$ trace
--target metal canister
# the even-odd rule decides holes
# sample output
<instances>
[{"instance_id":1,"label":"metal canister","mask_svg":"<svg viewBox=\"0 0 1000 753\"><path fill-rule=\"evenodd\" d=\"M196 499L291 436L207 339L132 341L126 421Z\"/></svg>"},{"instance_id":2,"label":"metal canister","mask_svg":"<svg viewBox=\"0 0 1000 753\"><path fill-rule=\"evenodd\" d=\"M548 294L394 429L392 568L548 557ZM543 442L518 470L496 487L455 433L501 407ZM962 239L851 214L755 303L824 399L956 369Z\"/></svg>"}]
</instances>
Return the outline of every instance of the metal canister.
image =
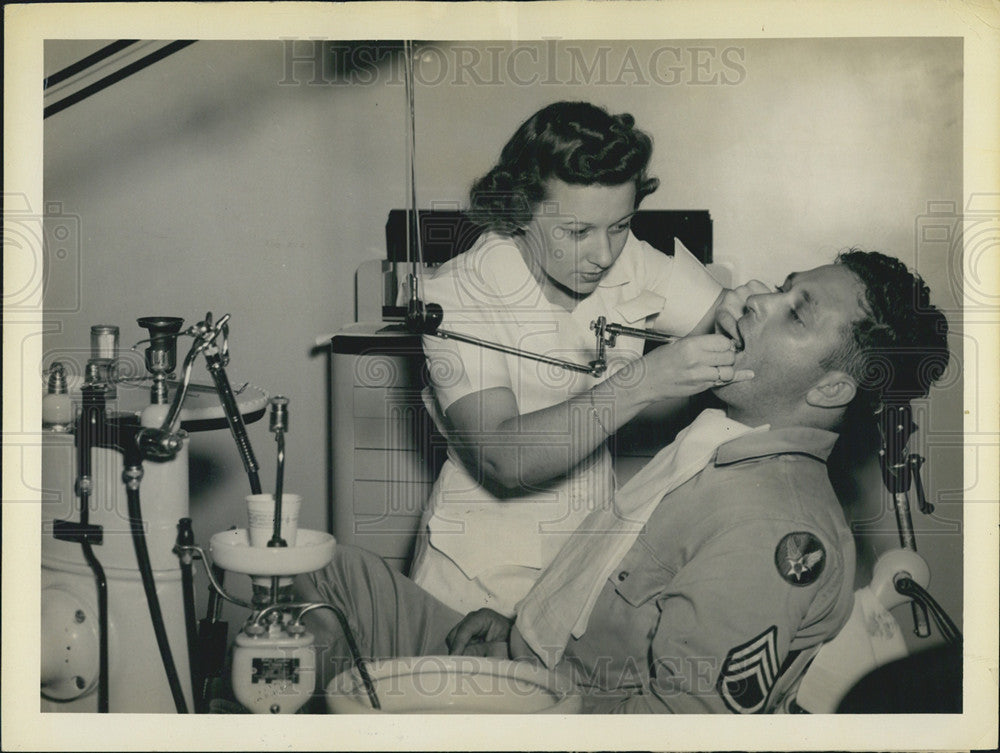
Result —
<instances>
[{"instance_id":1,"label":"metal canister","mask_svg":"<svg viewBox=\"0 0 1000 753\"><path fill-rule=\"evenodd\" d=\"M119 352L119 327L114 325L101 324L91 326L91 364L95 364L98 372L97 380L107 386L107 398L112 400L117 397L116 382L116 369Z\"/></svg>"},{"instance_id":2,"label":"metal canister","mask_svg":"<svg viewBox=\"0 0 1000 753\"><path fill-rule=\"evenodd\" d=\"M101 361L113 361L118 358L119 338L119 327L114 325L92 325L91 330L91 358Z\"/></svg>"}]
</instances>

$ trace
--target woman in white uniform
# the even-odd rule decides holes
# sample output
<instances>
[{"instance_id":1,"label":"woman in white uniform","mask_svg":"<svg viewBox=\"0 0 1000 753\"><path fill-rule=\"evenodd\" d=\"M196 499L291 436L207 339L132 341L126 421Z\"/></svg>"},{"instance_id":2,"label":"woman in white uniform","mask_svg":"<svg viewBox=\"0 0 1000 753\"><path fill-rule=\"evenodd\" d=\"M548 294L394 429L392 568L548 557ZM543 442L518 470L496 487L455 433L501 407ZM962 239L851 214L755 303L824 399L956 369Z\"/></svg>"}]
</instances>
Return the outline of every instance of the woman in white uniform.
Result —
<instances>
[{"instance_id":1,"label":"woman in white uniform","mask_svg":"<svg viewBox=\"0 0 1000 753\"><path fill-rule=\"evenodd\" d=\"M470 214L487 229L471 249L447 262L423 283L422 298L444 306L443 328L586 366L595 356L596 336L590 324L601 315L612 321L675 335L694 335L642 355L643 341L622 336L608 354L608 369L603 379L474 345L428 336L422 338L432 386L424 398L448 444L448 455L424 513L412 574L414 581L460 613L486 606L509 616L571 533L591 510L609 505L615 488L607 438L646 407L658 401L692 395L719 383L753 376L733 371L734 351L730 338L710 332L722 288L681 245L672 258L633 237L628 226L642 199L657 188L659 181L646 175L653 144L628 114L614 115L586 102L559 102L542 109L522 124L504 148L496 166L472 187Z\"/></svg>"}]
</instances>

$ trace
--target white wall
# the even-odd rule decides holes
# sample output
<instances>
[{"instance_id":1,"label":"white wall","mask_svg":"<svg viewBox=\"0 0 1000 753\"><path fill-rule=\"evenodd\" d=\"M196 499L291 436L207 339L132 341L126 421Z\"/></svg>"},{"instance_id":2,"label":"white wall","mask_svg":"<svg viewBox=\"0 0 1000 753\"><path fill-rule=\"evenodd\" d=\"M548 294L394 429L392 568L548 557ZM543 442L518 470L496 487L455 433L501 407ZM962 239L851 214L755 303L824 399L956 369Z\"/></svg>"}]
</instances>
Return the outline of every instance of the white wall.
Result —
<instances>
[{"instance_id":1,"label":"white wall","mask_svg":"<svg viewBox=\"0 0 1000 753\"><path fill-rule=\"evenodd\" d=\"M318 84L308 62L287 69L288 48L281 42L200 42L45 121L45 198L80 218L82 230L82 298L79 312L49 316L61 328L45 340L46 352L86 346L91 323L118 323L126 346L141 338L138 315L177 315L193 324L207 312L231 314L231 380L245 380L291 399L285 489L305 495L301 526L325 528L328 487L326 357L313 349L314 338L354 320L354 271L362 261L383 256L386 212L406 204L405 100L400 69L365 67L351 79L342 73ZM790 271L828 262L837 250L854 245L895 254L925 274L941 305L955 312L956 291L944 252L917 251L917 226L930 201L962 202L962 41L932 38L613 43L443 44L424 48L416 68L417 170L419 204L462 203L470 182L487 169L516 125L542 105L558 99L587 99L633 115L656 142L652 171L663 183L644 207L710 209L714 222L716 260L730 264L738 281L755 276L774 283ZM957 621L961 622L961 506L962 478L960 369L953 368L948 382L916 416L922 429L913 446L928 458L924 481L939 509L936 520L915 513L918 545L932 565L932 591ZM246 476L227 431L195 435L192 441L192 507L198 540L242 520ZM895 545L895 525L875 467L860 470L866 484L851 508L875 520L863 543L867 554ZM265 420L249 426L266 490L274 486L274 444ZM100 43L47 42L47 75L98 47ZM310 45L300 42L293 52L302 58Z\"/></svg>"}]
</instances>

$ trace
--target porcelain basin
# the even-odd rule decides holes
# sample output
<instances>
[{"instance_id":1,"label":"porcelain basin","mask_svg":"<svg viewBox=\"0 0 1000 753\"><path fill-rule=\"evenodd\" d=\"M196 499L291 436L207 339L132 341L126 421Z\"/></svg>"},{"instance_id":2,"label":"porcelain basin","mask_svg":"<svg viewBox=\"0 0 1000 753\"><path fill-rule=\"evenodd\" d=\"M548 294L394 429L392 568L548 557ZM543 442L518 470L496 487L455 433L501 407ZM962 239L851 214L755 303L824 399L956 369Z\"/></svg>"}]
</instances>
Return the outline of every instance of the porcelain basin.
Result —
<instances>
[{"instance_id":1,"label":"porcelain basin","mask_svg":"<svg viewBox=\"0 0 1000 753\"><path fill-rule=\"evenodd\" d=\"M247 528L238 528L217 533L210 538L210 553L213 564L229 571L259 576L291 576L316 571L326 566L334 556L335 540L333 536L322 531L298 529L295 547L276 548L254 547L250 546Z\"/></svg>"}]
</instances>

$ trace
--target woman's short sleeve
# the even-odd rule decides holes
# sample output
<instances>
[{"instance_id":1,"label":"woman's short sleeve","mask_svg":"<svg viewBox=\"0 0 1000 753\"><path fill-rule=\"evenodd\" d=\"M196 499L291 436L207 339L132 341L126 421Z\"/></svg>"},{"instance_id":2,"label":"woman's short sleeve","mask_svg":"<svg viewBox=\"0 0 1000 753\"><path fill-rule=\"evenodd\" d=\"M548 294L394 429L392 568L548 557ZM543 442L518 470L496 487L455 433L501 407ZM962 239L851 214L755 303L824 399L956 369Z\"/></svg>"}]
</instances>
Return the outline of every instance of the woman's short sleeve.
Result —
<instances>
[{"instance_id":1,"label":"woman's short sleeve","mask_svg":"<svg viewBox=\"0 0 1000 753\"><path fill-rule=\"evenodd\" d=\"M422 341L428 372L440 408L443 412L454 402L464 396L496 387L511 387L511 380L506 356L501 352L456 340L425 334ZM492 342L503 342L503 327L497 321L505 316L502 306L498 309L497 297L491 296L486 283L479 276L470 280L469 270L459 262L452 264L424 282L425 298L441 305L445 314L439 328Z\"/></svg>"},{"instance_id":2,"label":"woman's short sleeve","mask_svg":"<svg viewBox=\"0 0 1000 753\"><path fill-rule=\"evenodd\" d=\"M455 401L467 395L498 387L512 388L505 356L500 352L450 339L426 335L422 339L424 352L427 362L428 375L441 411L445 411ZM453 320L442 326L483 339L496 340L488 327L464 325Z\"/></svg>"}]
</instances>

